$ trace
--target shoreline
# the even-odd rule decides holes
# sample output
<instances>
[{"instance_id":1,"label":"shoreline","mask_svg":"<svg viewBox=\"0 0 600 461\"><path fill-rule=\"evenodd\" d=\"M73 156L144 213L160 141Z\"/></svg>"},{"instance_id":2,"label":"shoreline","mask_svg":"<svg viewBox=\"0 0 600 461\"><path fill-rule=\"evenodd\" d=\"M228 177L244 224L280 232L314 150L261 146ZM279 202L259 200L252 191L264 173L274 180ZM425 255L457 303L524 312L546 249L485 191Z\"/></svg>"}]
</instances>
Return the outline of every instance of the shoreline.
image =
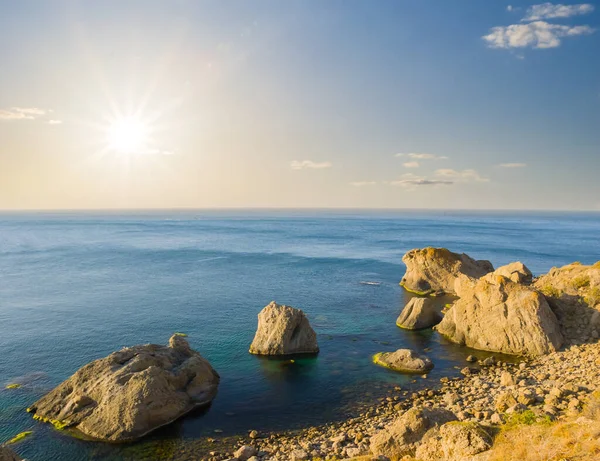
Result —
<instances>
[{"instance_id":1,"label":"shoreline","mask_svg":"<svg viewBox=\"0 0 600 461\"><path fill-rule=\"evenodd\" d=\"M570 345L563 350L544 356L531 359L524 358L520 363L498 362L490 366L466 367L462 370L464 377L442 377L436 383L421 390L413 392L398 387L387 396L379 399L381 403L351 419L290 431L261 433L254 437L231 436L211 443L209 438L192 442L171 459L180 461L198 458L209 461L236 460L235 452L242 447L253 447L259 460L268 459L273 461L296 460L341 460L364 456L374 459L369 450L369 441L373 435L391 423L405 411L411 408L441 408L453 411L460 421L478 423L495 433L516 414L528 412L537 420L559 420L580 414L588 397L596 390L596 383L600 383L600 344ZM515 405L501 410L502 400L509 400L508 393L514 398Z\"/></svg>"}]
</instances>

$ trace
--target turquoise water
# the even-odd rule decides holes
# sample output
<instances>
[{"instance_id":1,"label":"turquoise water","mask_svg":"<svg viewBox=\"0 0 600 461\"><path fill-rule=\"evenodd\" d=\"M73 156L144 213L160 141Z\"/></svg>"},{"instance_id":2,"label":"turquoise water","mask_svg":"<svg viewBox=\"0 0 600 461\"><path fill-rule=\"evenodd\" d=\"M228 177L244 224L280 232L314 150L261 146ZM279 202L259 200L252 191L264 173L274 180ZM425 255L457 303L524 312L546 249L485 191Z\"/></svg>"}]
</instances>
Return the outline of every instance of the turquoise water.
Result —
<instances>
[{"instance_id":1,"label":"turquoise water","mask_svg":"<svg viewBox=\"0 0 600 461\"><path fill-rule=\"evenodd\" d=\"M0 385L21 381L21 389L0 390L0 443L25 430L34 430L33 435L13 448L31 461L154 459L127 447L80 441L32 420L24 408L86 363L127 345L152 342L165 343L174 331L187 332L191 345L209 359L222 377L219 393L209 410L193 414L143 440L140 446L176 446L222 430L224 435L244 433L247 429L280 430L316 424L354 414L391 386L420 387L462 368L467 350L448 343L433 332L408 332L395 327L395 319L410 296L397 285L405 270L400 258L408 249L430 245L445 246L500 265L520 259L536 274L575 260L590 264L600 259L600 214L359 212L196 212L179 213L45 214L0 214ZM321 351L318 357L298 359L293 367L247 354L255 330L257 313L272 300L304 309L318 334ZM437 366L427 379L408 377L374 366L369 359L375 352L406 347L426 350ZM381 282L379 286L363 285L361 281Z\"/></svg>"}]
</instances>

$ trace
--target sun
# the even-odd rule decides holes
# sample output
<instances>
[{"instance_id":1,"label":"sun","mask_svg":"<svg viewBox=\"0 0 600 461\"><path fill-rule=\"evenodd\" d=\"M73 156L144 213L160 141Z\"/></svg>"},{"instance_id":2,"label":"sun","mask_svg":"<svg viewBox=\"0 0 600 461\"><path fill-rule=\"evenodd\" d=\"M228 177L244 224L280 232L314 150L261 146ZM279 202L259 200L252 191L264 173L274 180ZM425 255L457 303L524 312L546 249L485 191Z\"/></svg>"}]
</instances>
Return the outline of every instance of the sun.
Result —
<instances>
[{"instance_id":1,"label":"sun","mask_svg":"<svg viewBox=\"0 0 600 461\"><path fill-rule=\"evenodd\" d=\"M109 147L119 153L124 154L128 154L141 153L147 144L148 138L148 128L145 123L133 117L123 117L113 121L108 128L108 139Z\"/></svg>"}]
</instances>

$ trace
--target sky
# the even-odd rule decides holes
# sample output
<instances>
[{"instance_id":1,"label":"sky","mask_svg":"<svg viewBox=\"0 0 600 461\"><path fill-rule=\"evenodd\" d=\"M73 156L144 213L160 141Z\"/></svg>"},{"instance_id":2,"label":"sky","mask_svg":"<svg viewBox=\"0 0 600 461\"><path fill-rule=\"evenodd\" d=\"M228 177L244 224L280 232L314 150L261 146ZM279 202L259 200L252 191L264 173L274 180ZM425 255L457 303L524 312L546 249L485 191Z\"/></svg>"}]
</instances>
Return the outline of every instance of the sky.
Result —
<instances>
[{"instance_id":1,"label":"sky","mask_svg":"<svg viewBox=\"0 0 600 461\"><path fill-rule=\"evenodd\" d=\"M0 210L43 209L337 207L378 208L600 210L600 4L475 0L102 0L0 0Z\"/></svg>"}]
</instances>

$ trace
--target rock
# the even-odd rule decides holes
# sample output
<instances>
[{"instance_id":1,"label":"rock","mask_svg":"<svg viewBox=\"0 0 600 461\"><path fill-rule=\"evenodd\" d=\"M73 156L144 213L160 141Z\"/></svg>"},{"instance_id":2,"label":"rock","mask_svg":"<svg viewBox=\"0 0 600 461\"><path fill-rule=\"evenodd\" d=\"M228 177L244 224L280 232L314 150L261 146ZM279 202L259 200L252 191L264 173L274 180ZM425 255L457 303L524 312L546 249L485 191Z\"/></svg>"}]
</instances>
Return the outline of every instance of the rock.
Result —
<instances>
[{"instance_id":1,"label":"rock","mask_svg":"<svg viewBox=\"0 0 600 461\"><path fill-rule=\"evenodd\" d=\"M416 450L416 458L422 461L463 461L472 456L490 449L492 445L492 439L482 426L474 422L459 422L453 421L442 425L441 427L432 429L424 436L422 441Z\"/></svg>"},{"instance_id":2,"label":"rock","mask_svg":"<svg viewBox=\"0 0 600 461\"><path fill-rule=\"evenodd\" d=\"M405 413L385 428L372 436L370 440L370 449L373 455L378 456L382 455L395 459L399 459L406 455L414 456L417 445L428 430L437 425L440 425L457 419L450 411L439 409L426 409L412 408Z\"/></svg>"},{"instance_id":3,"label":"rock","mask_svg":"<svg viewBox=\"0 0 600 461\"><path fill-rule=\"evenodd\" d=\"M500 380L500 385L503 386L514 386L515 382L512 375L509 372L505 371L501 373Z\"/></svg>"},{"instance_id":4,"label":"rock","mask_svg":"<svg viewBox=\"0 0 600 461\"><path fill-rule=\"evenodd\" d=\"M454 253L444 248L427 247L423 249L414 249L406 253L402 259L408 268L401 282L402 286L408 290L420 294L444 293L454 294L455 281L459 275L463 274L471 278L476 279L492 271L494 266L488 261L477 261L465 254Z\"/></svg>"},{"instance_id":5,"label":"rock","mask_svg":"<svg viewBox=\"0 0 600 461\"><path fill-rule=\"evenodd\" d=\"M103 441L119 442L135 440L156 429L172 422L195 408L210 403L216 395L220 377L208 362L197 352L192 350L184 336L172 336L168 346L149 344L126 348L90 363L81 368L72 376L36 402L27 410L33 413L35 419L51 423L57 427L72 427L89 437Z\"/></svg>"},{"instance_id":6,"label":"rock","mask_svg":"<svg viewBox=\"0 0 600 461\"><path fill-rule=\"evenodd\" d=\"M600 324L600 262L591 266L574 263L558 268L553 268L546 274L536 279L533 286L544 294L550 306L556 315L561 325L563 334L570 343L581 343L593 338L595 342L599 336Z\"/></svg>"},{"instance_id":7,"label":"rock","mask_svg":"<svg viewBox=\"0 0 600 461\"><path fill-rule=\"evenodd\" d=\"M476 281L470 281L464 278L457 281L457 286L459 298L445 315L441 323L436 326L437 330L452 341L477 349L516 355L528 355L537 356L556 351L562 345L563 339L557 319L542 294L526 286L513 282L505 277L493 274L489 274Z\"/></svg>"},{"instance_id":8,"label":"rock","mask_svg":"<svg viewBox=\"0 0 600 461\"><path fill-rule=\"evenodd\" d=\"M439 323L443 316L436 310L434 301L429 298L412 298L402 311L396 322L396 325L405 329L415 330L429 328Z\"/></svg>"},{"instance_id":9,"label":"rock","mask_svg":"<svg viewBox=\"0 0 600 461\"><path fill-rule=\"evenodd\" d=\"M497 411L501 413L505 412L509 408L514 406L518 403L517 401L511 392L502 392L496 397L495 402L495 407Z\"/></svg>"},{"instance_id":10,"label":"rock","mask_svg":"<svg viewBox=\"0 0 600 461\"><path fill-rule=\"evenodd\" d=\"M249 437L252 439L256 439L260 436L259 435L258 431L254 430L251 430L249 433Z\"/></svg>"},{"instance_id":11,"label":"rock","mask_svg":"<svg viewBox=\"0 0 600 461\"><path fill-rule=\"evenodd\" d=\"M533 276L531 272L523 263L519 262L514 262L507 265L497 268L494 272L494 274L503 276L511 280L516 283L527 284L531 284L532 282Z\"/></svg>"},{"instance_id":12,"label":"rock","mask_svg":"<svg viewBox=\"0 0 600 461\"><path fill-rule=\"evenodd\" d=\"M300 450L293 450L291 453L291 461L299 461L308 460L309 456L307 452L303 450L299 449Z\"/></svg>"},{"instance_id":13,"label":"rock","mask_svg":"<svg viewBox=\"0 0 600 461\"><path fill-rule=\"evenodd\" d=\"M252 354L281 356L294 354L315 353L319 352L316 335L303 311L289 306L279 305L273 301L258 314L258 327L249 351Z\"/></svg>"},{"instance_id":14,"label":"rock","mask_svg":"<svg viewBox=\"0 0 600 461\"><path fill-rule=\"evenodd\" d=\"M246 461L257 454L257 449L254 447L249 445L245 445L241 447L234 453L235 458L236 458L241 461Z\"/></svg>"},{"instance_id":15,"label":"rock","mask_svg":"<svg viewBox=\"0 0 600 461\"><path fill-rule=\"evenodd\" d=\"M22 459L13 452L13 451L6 447L2 446L0 446L0 461L21 461Z\"/></svg>"},{"instance_id":16,"label":"rock","mask_svg":"<svg viewBox=\"0 0 600 461\"><path fill-rule=\"evenodd\" d=\"M466 361L472 363L477 361L477 358L476 357L472 355L468 355L466 359Z\"/></svg>"},{"instance_id":17,"label":"rock","mask_svg":"<svg viewBox=\"0 0 600 461\"><path fill-rule=\"evenodd\" d=\"M409 349L399 349L394 352L384 352L378 353L373 356L373 362L379 365L396 371L414 373L422 373L431 370L434 366L430 359Z\"/></svg>"}]
</instances>

